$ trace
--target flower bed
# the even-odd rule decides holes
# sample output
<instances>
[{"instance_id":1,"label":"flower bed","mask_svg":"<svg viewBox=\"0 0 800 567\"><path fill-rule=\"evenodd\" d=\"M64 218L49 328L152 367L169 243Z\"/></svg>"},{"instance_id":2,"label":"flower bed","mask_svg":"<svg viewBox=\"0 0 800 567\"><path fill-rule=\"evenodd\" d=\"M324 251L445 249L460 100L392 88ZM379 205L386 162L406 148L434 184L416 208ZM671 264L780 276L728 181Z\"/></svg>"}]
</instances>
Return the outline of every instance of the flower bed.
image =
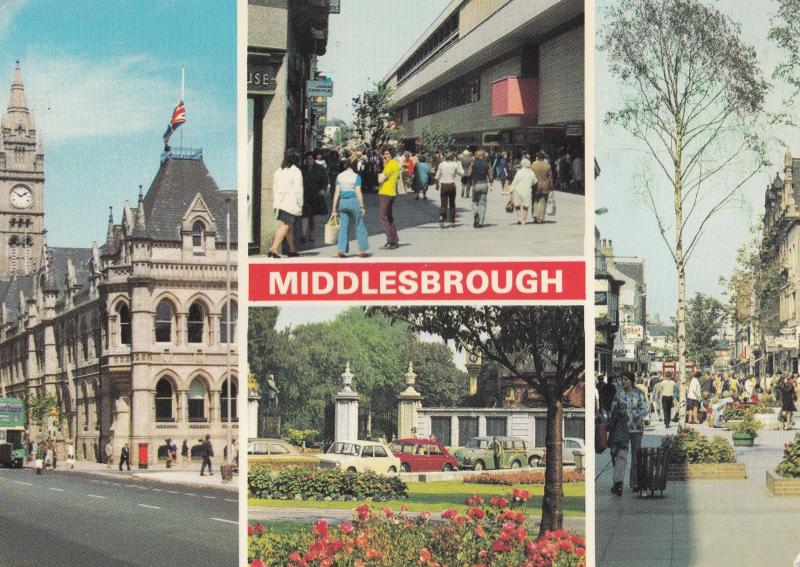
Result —
<instances>
[{"instance_id":1,"label":"flower bed","mask_svg":"<svg viewBox=\"0 0 800 567\"><path fill-rule=\"evenodd\" d=\"M468 483L495 485L503 485L544 484L545 475L544 471L526 471L522 472L503 474L484 473L479 475L463 477L463 482ZM584 473L572 470L563 472L563 483L585 482L585 477Z\"/></svg>"},{"instance_id":2,"label":"flower bed","mask_svg":"<svg viewBox=\"0 0 800 567\"><path fill-rule=\"evenodd\" d=\"M317 521L312 530L289 535L275 535L258 525L248 527L248 559L251 567L274 565L300 567L315 566L324 567L343 566L364 567L413 566L439 567L445 565L473 565L478 566L503 565L569 567L585 567L585 539L572 532L561 530L545 533L541 539L533 539L528 532L525 508L527 501L524 491L517 490L507 498L493 497L487 505L480 495L467 500L469 509L464 515L450 509L442 513L443 522L430 522L430 513L423 513L414 519L404 513L396 514L389 509L375 510L363 504L356 509L354 521L332 527L324 520Z\"/></svg>"},{"instance_id":3,"label":"flower bed","mask_svg":"<svg viewBox=\"0 0 800 567\"><path fill-rule=\"evenodd\" d=\"M800 432L795 435L794 441L785 445L783 459L776 468L776 472L780 477L796 478L800 478Z\"/></svg>"},{"instance_id":4,"label":"flower bed","mask_svg":"<svg viewBox=\"0 0 800 567\"><path fill-rule=\"evenodd\" d=\"M250 498L285 499L299 498L304 499L341 499L364 500L368 498L378 501L405 498L407 494L407 485L397 477L382 476L371 472L358 473L334 469L316 469L305 467L289 467L276 470L256 465L248 467L248 489Z\"/></svg>"},{"instance_id":5,"label":"flower bed","mask_svg":"<svg viewBox=\"0 0 800 567\"><path fill-rule=\"evenodd\" d=\"M670 452L670 461L674 464L684 464L736 463L733 447L730 442L721 437L714 437L710 439L691 428L680 428L677 434L665 437L662 441L661 446Z\"/></svg>"}]
</instances>

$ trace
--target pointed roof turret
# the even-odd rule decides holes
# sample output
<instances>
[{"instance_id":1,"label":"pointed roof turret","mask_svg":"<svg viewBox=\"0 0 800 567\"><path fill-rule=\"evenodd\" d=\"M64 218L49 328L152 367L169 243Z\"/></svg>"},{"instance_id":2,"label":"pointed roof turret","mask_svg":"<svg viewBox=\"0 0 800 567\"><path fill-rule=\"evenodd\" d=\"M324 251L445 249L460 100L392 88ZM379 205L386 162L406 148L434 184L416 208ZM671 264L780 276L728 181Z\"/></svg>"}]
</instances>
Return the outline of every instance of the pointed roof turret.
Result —
<instances>
[{"instance_id":1,"label":"pointed roof turret","mask_svg":"<svg viewBox=\"0 0 800 567\"><path fill-rule=\"evenodd\" d=\"M32 116L29 110L27 101L24 89L19 61L17 61L6 114L3 119L2 123L4 136L18 142L21 141L35 142L35 128Z\"/></svg>"},{"instance_id":2,"label":"pointed roof turret","mask_svg":"<svg viewBox=\"0 0 800 567\"><path fill-rule=\"evenodd\" d=\"M138 237L147 237L147 230L143 200L142 185L139 185L139 194L135 222L132 235Z\"/></svg>"}]
</instances>

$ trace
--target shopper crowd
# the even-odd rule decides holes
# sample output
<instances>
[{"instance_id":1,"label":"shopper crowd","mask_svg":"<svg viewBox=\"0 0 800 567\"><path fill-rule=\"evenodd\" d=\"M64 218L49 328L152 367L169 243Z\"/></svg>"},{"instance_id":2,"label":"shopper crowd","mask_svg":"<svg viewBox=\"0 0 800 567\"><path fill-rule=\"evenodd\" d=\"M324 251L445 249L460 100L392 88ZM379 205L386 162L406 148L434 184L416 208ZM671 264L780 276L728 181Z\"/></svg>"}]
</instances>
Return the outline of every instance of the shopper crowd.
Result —
<instances>
[{"instance_id":1,"label":"shopper crowd","mask_svg":"<svg viewBox=\"0 0 800 567\"><path fill-rule=\"evenodd\" d=\"M285 241L287 257L299 256L298 245L313 244L319 217L326 221L326 244L337 244L337 257L347 257L350 251L350 226L354 229L359 257L369 257L364 197L365 193L378 193L377 215L386 238L383 250L399 249L399 236L394 214L395 201L399 196L412 195L415 201L426 201L432 192L437 192L439 199L439 224L442 229L457 225L456 196L471 200L471 225L477 230L485 225L488 192L498 188L507 197L506 212L515 213L518 225L527 224L529 215L533 224L545 223L545 217L557 214L553 189L584 193L584 167L582 158L574 157L565 149L557 160L543 151L533 156L520 150L512 160L508 152L481 148L465 149L459 153L453 150L429 154L405 151L402 147L387 145L378 150L358 151L323 149L301 155L296 149L289 149L273 177L273 208L280 224L268 253L271 258L281 258Z\"/></svg>"}]
</instances>

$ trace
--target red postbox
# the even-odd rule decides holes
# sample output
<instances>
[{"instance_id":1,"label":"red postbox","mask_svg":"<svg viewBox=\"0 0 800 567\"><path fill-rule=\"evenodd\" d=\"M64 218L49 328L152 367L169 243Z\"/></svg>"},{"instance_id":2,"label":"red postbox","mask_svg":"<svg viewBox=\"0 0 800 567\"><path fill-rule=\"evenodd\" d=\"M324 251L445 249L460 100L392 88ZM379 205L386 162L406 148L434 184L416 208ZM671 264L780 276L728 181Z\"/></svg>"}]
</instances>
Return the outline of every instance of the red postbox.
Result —
<instances>
[{"instance_id":1,"label":"red postbox","mask_svg":"<svg viewBox=\"0 0 800 567\"><path fill-rule=\"evenodd\" d=\"M138 469L148 469L149 453L149 443L143 442L138 444Z\"/></svg>"}]
</instances>

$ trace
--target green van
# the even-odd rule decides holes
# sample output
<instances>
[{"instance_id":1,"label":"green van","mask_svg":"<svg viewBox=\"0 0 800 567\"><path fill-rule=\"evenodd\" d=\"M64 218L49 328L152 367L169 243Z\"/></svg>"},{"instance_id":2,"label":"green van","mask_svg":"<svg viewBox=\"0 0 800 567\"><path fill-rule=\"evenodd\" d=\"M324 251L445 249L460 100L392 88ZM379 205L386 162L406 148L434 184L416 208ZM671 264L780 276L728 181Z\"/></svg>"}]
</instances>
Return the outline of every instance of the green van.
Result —
<instances>
[{"instance_id":1,"label":"green van","mask_svg":"<svg viewBox=\"0 0 800 567\"><path fill-rule=\"evenodd\" d=\"M496 437L488 436L470 438L464 446L457 449L454 453L459 469L473 469L477 471L488 469L514 469L530 465L538 464L542 457L543 449L529 448L527 441L519 437L501 436ZM495 467L494 443L495 439L499 442L501 449L499 455L499 467Z\"/></svg>"}]
</instances>

